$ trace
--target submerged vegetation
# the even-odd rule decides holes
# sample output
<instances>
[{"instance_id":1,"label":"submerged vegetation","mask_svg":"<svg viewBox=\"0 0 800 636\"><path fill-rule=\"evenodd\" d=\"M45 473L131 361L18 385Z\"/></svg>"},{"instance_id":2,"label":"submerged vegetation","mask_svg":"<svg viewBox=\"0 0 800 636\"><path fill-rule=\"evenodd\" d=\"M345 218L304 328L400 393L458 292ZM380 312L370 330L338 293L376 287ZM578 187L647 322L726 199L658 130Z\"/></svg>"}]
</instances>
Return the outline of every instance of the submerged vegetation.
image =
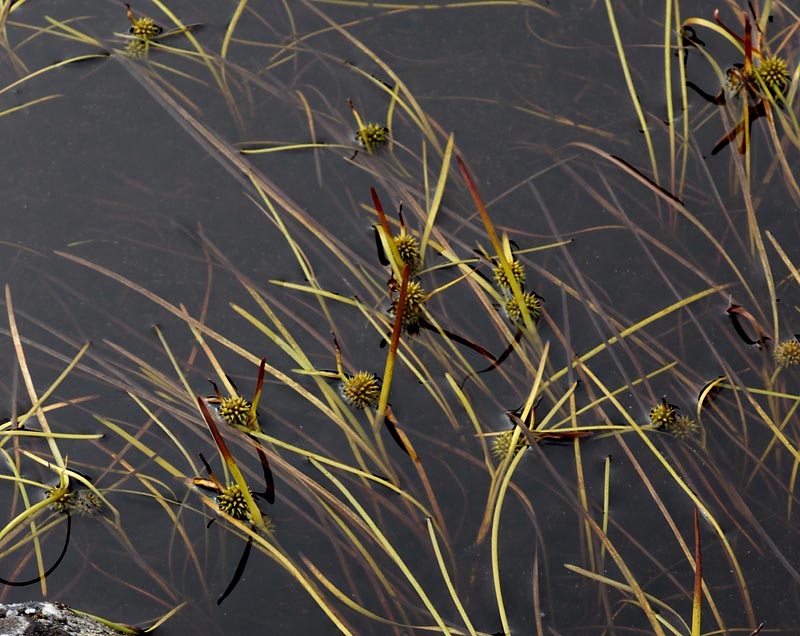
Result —
<instances>
[{"instance_id":1,"label":"submerged vegetation","mask_svg":"<svg viewBox=\"0 0 800 636\"><path fill-rule=\"evenodd\" d=\"M0 1L4 81L0 116L11 145L50 116L81 136L19 160L91 170L90 179L61 183L59 215L46 208L56 237L34 243L42 228L11 235L0 247L8 262L0 352L7 361L0 445L5 516L0 528L0 576L7 601L38 595L116 619L203 634L262 631L471 635L502 634L792 634L800 596L798 502L800 455L798 208L800 15L786 2L660 3L587 2L573 8L538 1L395 3L312 1L281 3L149 1L89 15L59 4ZM12 190L33 201L48 188L19 174ZM12 105L7 99L22 85L43 94ZM442 23L453 31L452 53L439 50ZM64 61L35 70L34 61L61 50ZM488 24L499 29L474 52ZM77 104L93 121L72 121Z\"/></svg>"}]
</instances>

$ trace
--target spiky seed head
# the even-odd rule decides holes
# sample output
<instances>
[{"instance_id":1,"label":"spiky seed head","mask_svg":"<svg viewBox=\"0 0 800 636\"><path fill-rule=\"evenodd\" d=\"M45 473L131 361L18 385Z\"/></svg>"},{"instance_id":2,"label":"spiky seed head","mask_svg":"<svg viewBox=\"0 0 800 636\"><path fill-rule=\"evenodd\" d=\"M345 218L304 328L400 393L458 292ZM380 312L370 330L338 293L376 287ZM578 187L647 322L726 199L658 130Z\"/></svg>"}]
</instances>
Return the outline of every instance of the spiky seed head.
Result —
<instances>
[{"instance_id":1,"label":"spiky seed head","mask_svg":"<svg viewBox=\"0 0 800 636\"><path fill-rule=\"evenodd\" d=\"M772 94L775 95L779 92L783 93L790 79L790 74L785 60L779 57L769 57L763 59L758 69L758 73Z\"/></svg>"},{"instance_id":2,"label":"spiky seed head","mask_svg":"<svg viewBox=\"0 0 800 636\"><path fill-rule=\"evenodd\" d=\"M426 298L426 294L423 290L418 282L411 280L408 284L402 321L405 329L412 332L418 329L422 308ZM392 300L391 313L396 314L399 303L399 296Z\"/></svg>"},{"instance_id":3,"label":"spiky seed head","mask_svg":"<svg viewBox=\"0 0 800 636\"><path fill-rule=\"evenodd\" d=\"M226 422L232 426L247 426L249 422L251 406L250 402L239 396L232 396L228 398L223 398L220 402L218 409L220 415Z\"/></svg>"},{"instance_id":4,"label":"spiky seed head","mask_svg":"<svg viewBox=\"0 0 800 636\"><path fill-rule=\"evenodd\" d=\"M389 135L389 129L376 123L368 123L356 132L355 138L369 153L386 143Z\"/></svg>"},{"instance_id":5,"label":"spiky seed head","mask_svg":"<svg viewBox=\"0 0 800 636\"><path fill-rule=\"evenodd\" d=\"M342 393L347 402L354 407L360 409L376 404L379 398L381 389L381 382L374 374L364 371L360 371L355 374L348 376L344 379L342 386Z\"/></svg>"},{"instance_id":6,"label":"spiky seed head","mask_svg":"<svg viewBox=\"0 0 800 636\"><path fill-rule=\"evenodd\" d=\"M82 515L89 516L94 516L100 514L103 509L103 501L91 490L85 489L78 492L74 500L74 511Z\"/></svg>"},{"instance_id":7,"label":"spiky seed head","mask_svg":"<svg viewBox=\"0 0 800 636\"><path fill-rule=\"evenodd\" d=\"M58 513L68 513L72 511L75 504L75 494L71 489L62 487L57 485L45 490L45 494L46 498L55 497L50 506L51 510Z\"/></svg>"},{"instance_id":8,"label":"spiky seed head","mask_svg":"<svg viewBox=\"0 0 800 636\"><path fill-rule=\"evenodd\" d=\"M670 423L665 424L667 432L676 437L682 439L687 439L699 431L699 426L694 419L686 415L679 415Z\"/></svg>"},{"instance_id":9,"label":"spiky seed head","mask_svg":"<svg viewBox=\"0 0 800 636\"><path fill-rule=\"evenodd\" d=\"M139 60L144 59L147 57L149 50L149 42L145 39L133 39L128 41L124 50L124 55L130 59Z\"/></svg>"},{"instance_id":10,"label":"spiky seed head","mask_svg":"<svg viewBox=\"0 0 800 636\"><path fill-rule=\"evenodd\" d=\"M238 520L246 520L249 516L249 510L245 496L237 484L233 484L218 494L217 499L218 508L222 512Z\"/></svg>"},{"instance_id":11,"label":"spiky seed head","mask_svg":"<svg viewBox=\"0 0 800 636\"><path fill-rule=\"evenodd\" d=\"M503 432L495 436L492 445L492 454L498 459L502 459L508 454L512 441L514 429ZM514 454L528 447L528 442L526 437L520 433L515 446Z\"/></svg>"},{"instance_id":12,"label":"spiky seed head","mask_svg":"<svg viewBox=\"0 0 800 636\"><path fill-rule=\"evenodd\" d=\"M409 265L411 270L411 274L414 275L419 267L420 257L419 244L416 238L410 235L402 234L395 239L395 244L402 262Z\"/></svg>"},{"instance_id":13,"label":"spiky seed head","mask_svg":"<svg viewBox=\"0 0 800 636\"><path fill-rule=\"evenodd\" d=\"M800 342L795 337L782 342L775 347L773 355L776 363L781 369L800 364Z\"/></svg>"},{"instance_id":14,"label":"spiky seed head","mask_svg":"<svg viewBox=\"0 0 800 636\"><path fill-rule=\"evenodd\" d=\"M129 32L139 38L147 40L155 37L162 33L163 29L159 26L155 24L153 19L148 17L141 17L134 20Z\"/></svg>"},{"instance_id":15,"label":"spiky seed head","mask_svg":"<svg viewBox=\"0 0 800 636\"><path fill-rule=\"evenodd\" d=\"M677 425L677 413L675 408L663 401L661 403L653 407L650 412L650 420L653 426L669 430Z\"/></svg>"},{"instance_id":16,"label":"spiky seed head","mask_svg":"<svg viewBox=\"0 0 800 636\"><path fill-rule=\"evenodd\" d=\"M540 317L542 309L540 299L532 292L524 292L522 295L524 304L526 306L531 319L534 323ZM505 305L505 309L506 313L511 320L516 323L523 323L523 318L522 313L516 297L510 297Z\"/></svg>"},{"instance_id":17,"label":"spiky seed head","mask_svg":"<svg viewBox=\"0 0 800 636\"><path fill-rule=\"evenodd\" d=\"M524 265L519 261L515 259L508 262L514 279L516 280L520 287L524 286L526 275ZM511 284L502 266L498 265L494 271L494 276L496 281L501 288L507 289L511 289Z\"/></svg>"}]
</instances>

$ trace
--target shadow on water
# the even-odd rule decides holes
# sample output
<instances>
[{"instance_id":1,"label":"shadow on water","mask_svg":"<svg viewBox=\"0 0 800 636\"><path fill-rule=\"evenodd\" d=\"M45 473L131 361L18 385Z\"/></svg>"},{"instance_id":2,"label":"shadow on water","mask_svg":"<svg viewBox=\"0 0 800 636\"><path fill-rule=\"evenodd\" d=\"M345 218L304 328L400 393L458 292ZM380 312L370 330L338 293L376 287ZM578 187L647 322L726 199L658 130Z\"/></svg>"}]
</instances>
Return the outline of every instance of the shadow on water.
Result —
<instances>
[{"instance_id":1,"label":"shadow on water","mask_svg":"<svg viewBox=\"0 0 800 636\"><path fill-rule=\"evenodd\" d=\"M1 2L0 114L5 149L2 262L4 293L0 329L3 510L0 551L3 602L45 597L112 620L145 626L169 616L158 633L243 633L256 630L476 634L736 633L792 633L800 588L797 529L799 272L793 243L798 232L797 16L788 3L691 3L538 3L209 2L153 1L126 7L116 2ZM694 510L699 511L702 587L696 573Z\"/></svg>"}]
</instances>

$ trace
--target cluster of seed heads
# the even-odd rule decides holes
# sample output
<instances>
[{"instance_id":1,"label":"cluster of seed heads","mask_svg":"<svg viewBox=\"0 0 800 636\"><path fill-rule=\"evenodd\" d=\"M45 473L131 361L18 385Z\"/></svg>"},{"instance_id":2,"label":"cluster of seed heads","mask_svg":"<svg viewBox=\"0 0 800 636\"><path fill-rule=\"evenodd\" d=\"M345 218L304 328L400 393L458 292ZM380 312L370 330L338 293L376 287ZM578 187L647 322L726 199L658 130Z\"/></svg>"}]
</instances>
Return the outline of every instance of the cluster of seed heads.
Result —
<instances>
[{"instance_id":1,"label":"cluster of seed heads","mask_svg":"<svg viewBox=\"0 0 800 636\"><path fill-rule=\"evenodd\" d=\"M682 439L686 439L698 432L699 427L696 421L690 417L685 415L679 415L677 408L667 403L663 398L661 403L653 407L650 412L650 420L652 425L657 428L662 429L674 436Z\"/></svg>"},{"instance_id":2,"label":"cluster of seed heads","mask_svg":"<svg viewBox=\"0 0 800 636\"><path fill-rule=\"evenodd\" d=\"M250 414L252 406L250 402L239 396L231 396L230 398L221 398L218 408L219 415L231 426L248 426L250 419Z\"/></svg>"},{"instance_id":3,"label":"cluster of seed heads","mask_svg":"<svg viewBox=\"0 0 800 636\"><path fill-rule=\"evenodd\" d=\"M58 513L78 514L90 516L99 514L103 508L102 500L92 491L88 489L84 489L77 491L57 485L46 490L45 495L47 498L54 497L50 505L51 510Z\"/></svg>"},{"instance_id":4,"label":"cluster of seed heads","mask_svg":"<svg viewBox=\"0 0 800 636\"><path fill-rule=\"evenodd\" d=\"M126 46L125 51L125 55L132 59L144 59L148 53L151 41L163 32L163 29L155 23L153 19L149 17L135 17L129 5L127 5L128 17L132 25L129 32L133 37Z\"/></svg>"},{"instance_id":5,"label":"cluster of seed heads","mask_svg":"<svg viewBox=\"0 0 800 636\"><path fill-rule=\"evenodd\" d=\"M492 445L492 454L498 459L502 459L506 457L510 450L514 433L514 428L503 432L495 436ZM528 447L528 442L526 437L520 433L514 448L514 454Z\"/></svg>"},{"instance_id":6,"label":"cluster of seed heads","mask_svg":"<svg viewBox=\"0 0 800 636\"><path fill-rule=\"evenodd\" d=\"M370 153L384 144L388 141L389 129L376 123L368 123L356 132L355 139Z\"/></svg>"},{"instance_id":7,"label":"cluster of seed heads","mask_svg":"<svg viewBox=\"0 0 800 636\"><path fill-rule=\"evenodd\" d=\"M360 371L355 374L346 376L343 381L342 386L342 393L347 402L352 406L358 409L362 409L376 404L380 396L381 388L381 382L374 374L364 371Z\"/></svg>"},{"instance_id":8,"label":"cluster of seed heads","mask_svg":"<svg viewBox=\"0 0 800 636\"><path fill-rule=\"evenodd\" d=\"M782 342L775 347L773 355L776 365L781 368L786 368L800 364L800 342L795 337Z\"/></svg>"},{"instance_id":9,"label":"cluster of seed heads","mask_svg":"<svg viewBox=\"0 0 800 636\"><path fill-rule=\"evenodd\" d=\"M508 259L508 265L511 275L518 286L522 291L522 300L532 321L536 321L540 317L542 310L540 298L534 292L524 291L524 287L526 280L526 273L524 264L516 259ZM499 263L494 270L494 278L498 285L508 294L512 294L507 299L504 307L507 315L512 322L519 324L523 324L523 313L517 298L513 294L512 280L503 266Z\"/></svg>"}]
</instances>

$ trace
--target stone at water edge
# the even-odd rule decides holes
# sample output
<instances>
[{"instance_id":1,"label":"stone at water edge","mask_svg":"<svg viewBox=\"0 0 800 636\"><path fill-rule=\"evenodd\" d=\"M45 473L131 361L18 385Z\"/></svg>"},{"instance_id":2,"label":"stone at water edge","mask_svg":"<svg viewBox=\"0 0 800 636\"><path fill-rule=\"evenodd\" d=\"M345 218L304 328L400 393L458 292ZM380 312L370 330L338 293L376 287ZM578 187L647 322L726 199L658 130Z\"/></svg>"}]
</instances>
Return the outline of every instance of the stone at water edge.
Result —
<instances>
[{"instance_id":1,"label":"stone at water edge","mask_svg":"<svg viewBox=\"0 0 800 636\"><path fill-rule=\"evenodd\" d=\"M90 617L78 613L63 604L47 602L31 602L27 603L0 604L0 636L120 636L119 632L105 625Z\"/></svg>"}]
</instances>

